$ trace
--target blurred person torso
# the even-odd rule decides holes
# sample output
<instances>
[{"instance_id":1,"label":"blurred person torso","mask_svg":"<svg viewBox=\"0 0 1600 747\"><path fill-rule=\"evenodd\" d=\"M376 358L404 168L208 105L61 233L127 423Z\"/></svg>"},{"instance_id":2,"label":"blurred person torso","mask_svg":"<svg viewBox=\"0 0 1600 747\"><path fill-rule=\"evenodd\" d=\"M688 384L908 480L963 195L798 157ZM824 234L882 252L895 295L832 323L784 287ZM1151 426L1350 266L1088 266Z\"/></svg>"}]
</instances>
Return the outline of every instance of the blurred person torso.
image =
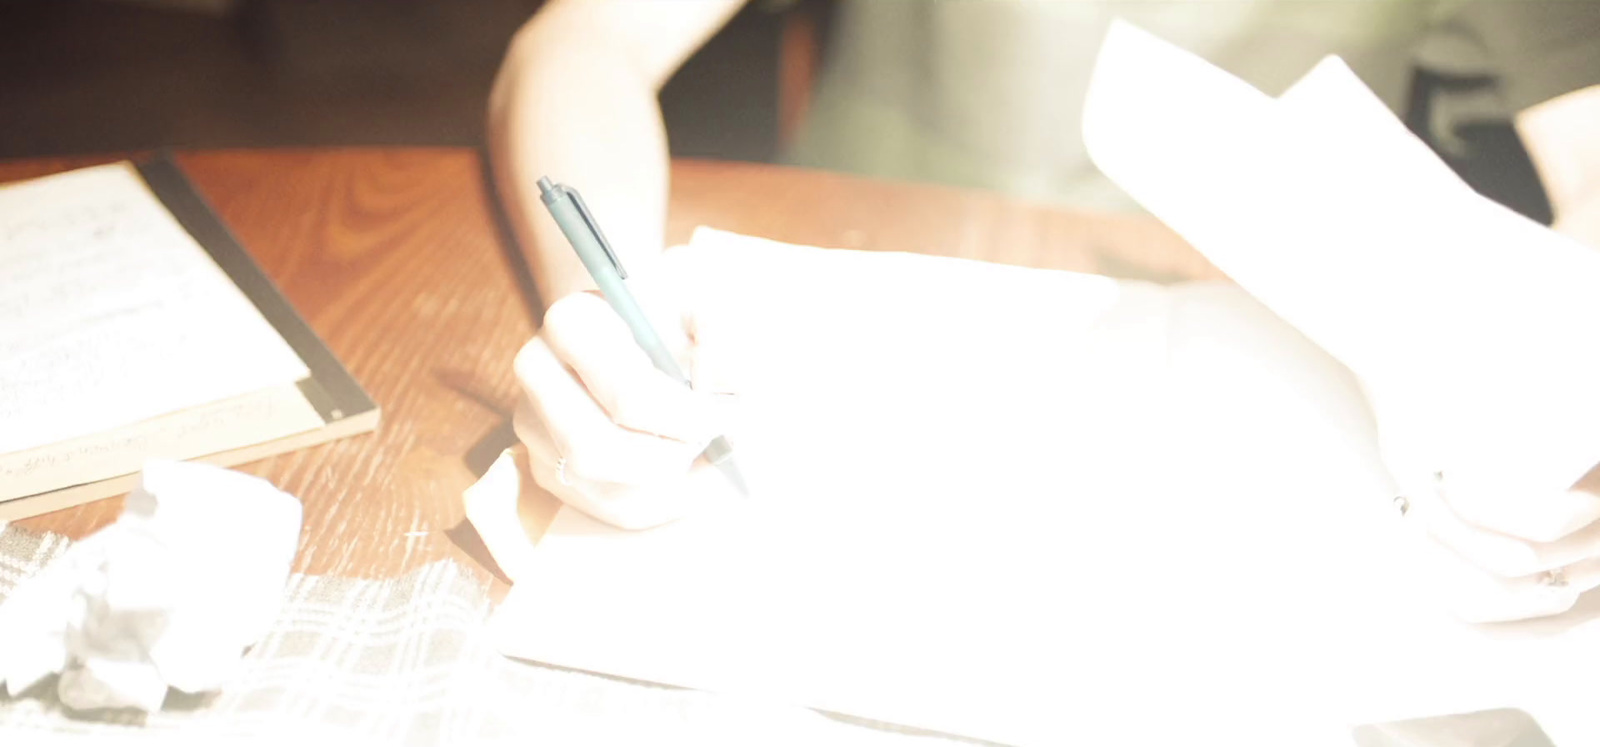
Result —
<instances>
[{"instance_id":1,"label":"blurred person torso","mask_svg":"<svg viewBox=\"0 0 1600 747\"><path fill-rule=\"evenodd\" d=\"M789 162L888 178L938 182L994 190L1025 198L1100 210L1136 210L1132 200L1097 172L1085 152L1080 132L1083 104L1095 56L1110 21L1120 17L1190 50L1275 97L1326 55L1340 55L1393 110L1405 112L1419 61L1470 75L1482 69L1490 55L1472 34L1482 24L1502 24L1519 3L1466 3L1499 8L1467 8L1449 0L840 0L827 44L828 52L806 120L785 158ZM1506 97L1470 91L1435 108L1440 131L1452 129L1454 118L1509 117ZM1476 16L1479 23L1459 23L1461 16Z\"/></svg>"}]
</instances>

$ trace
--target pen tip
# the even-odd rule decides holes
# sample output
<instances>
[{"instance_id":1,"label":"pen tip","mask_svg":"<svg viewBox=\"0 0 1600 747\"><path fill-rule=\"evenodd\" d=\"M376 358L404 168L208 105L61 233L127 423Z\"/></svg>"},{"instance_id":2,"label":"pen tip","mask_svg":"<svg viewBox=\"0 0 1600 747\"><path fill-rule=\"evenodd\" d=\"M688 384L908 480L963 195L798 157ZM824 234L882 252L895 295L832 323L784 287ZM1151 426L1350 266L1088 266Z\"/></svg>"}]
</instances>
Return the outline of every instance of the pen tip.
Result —
<instances>
[{"instance_id":1,"label":"pen tip","mask_svg":"<svg viewBox=\"0 0 1600 747\"><path fill-rule=\"evenodd\" d=\"M541 176L538 180L537 184L542 194L550 192L554 189L554 184L548 176Z\"/></svg>"}]
</instances>

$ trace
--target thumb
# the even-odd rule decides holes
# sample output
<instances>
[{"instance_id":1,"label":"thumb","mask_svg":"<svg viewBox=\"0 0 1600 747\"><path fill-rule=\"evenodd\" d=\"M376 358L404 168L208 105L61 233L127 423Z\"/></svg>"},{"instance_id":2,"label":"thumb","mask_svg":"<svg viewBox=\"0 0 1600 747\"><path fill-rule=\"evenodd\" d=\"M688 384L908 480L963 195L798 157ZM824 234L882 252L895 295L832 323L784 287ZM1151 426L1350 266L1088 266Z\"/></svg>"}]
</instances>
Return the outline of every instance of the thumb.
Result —
<instances>
[{"instance_id":1,"label":"thumb","mask_svg":"<svg viewBox=\"0 0 1600 747\"><path fill-rule=\"evenodd\" d=\"M670 269L669 255L681 248L668 248L663 253L629 268L626 279L627 287L659 338L676 357L680 369L687 377L692 369L692 340L688 323L692 314L691 304L696 295L695 289L684 286L685 274Z\"/></svg>"},{"instance_id":2,"label":"thumb","mask_svg":"<svg viewBox=\"0 0 1600 747\"><path fill-rule=\"evenodd\" d=\"M695 390L723 394L739 393L741 360L756 354L749 344L755 341L743 330L752 325L760 329L758 318L764 317L758 298L748 297L753 289L768 287L750 250L741 251L721 239L734 235L700 228L693 244L668 248L653 267L648 283L652 297L675 316L670 323L685 336L686 368Z\"/></svg>"},{"instance_id":3,"label":"thumb","mask_svg":"<svg viewBox=\"0 0 1600 747\"><path fill-rule=\"evenodd\" d=\"M1573 205L1559 215L1552 227L1557 232L1568 236L1593 248L1600 249L1600 185L1596 185L1586 196L1574 201Z\"/></svg>"},{"instance_id":4,"label":"thumb","mask_svg":"<svg viewBox=\"0 0 1600 747\"><path fill-rule=\"evenodd\" d=\"M672 351L684 375L697 392L730 393L740 391L734 382L740 377L734 372L740 354L750 352L737 342L746 336L732 333L726 320L758 316L749 299L740 299L738 289L760 284L734 266L740 253L716 246L693 245L671 247L629 272L628 288L665 345Z\"/></svg>"},{"instance_id":5,"label":"thumb","mask_svg":"<svg viewBox=\"0 0 1600 747\"><path fill-rule=\"evenodd\" d=\"M739 301L734 298L741 290L763 284L751 274L759 274L757 266L760 252L747 246L741 251L738 245L743 236L700 226L695 232L689 244L671 247L664 251L653 268L653 283L674 294L681 324L692 338L704 323L711 322L727 311L738 311Z\"/></svg>"},{"instance_id":6,"label":"thumb","mask_svg":"<svg viewBox=\"0 0 1600 747\"><path fill-rule=\"evenodd\" d=\"M652 267L651 284L668 295L690 340L692 376L697 389L721 393L738 392L756 376L801 354L794 347L817 339L816 314L828 308L854 310L867 290L879 287L873 280L884 269L862 259L869 255L857 252L818 249L702 228L697 230L691 243L666 250ZM819 296L829 296L829 304L817 304ZM842 296L855 301L839 305Z\"/></svg>"}]
</instances>

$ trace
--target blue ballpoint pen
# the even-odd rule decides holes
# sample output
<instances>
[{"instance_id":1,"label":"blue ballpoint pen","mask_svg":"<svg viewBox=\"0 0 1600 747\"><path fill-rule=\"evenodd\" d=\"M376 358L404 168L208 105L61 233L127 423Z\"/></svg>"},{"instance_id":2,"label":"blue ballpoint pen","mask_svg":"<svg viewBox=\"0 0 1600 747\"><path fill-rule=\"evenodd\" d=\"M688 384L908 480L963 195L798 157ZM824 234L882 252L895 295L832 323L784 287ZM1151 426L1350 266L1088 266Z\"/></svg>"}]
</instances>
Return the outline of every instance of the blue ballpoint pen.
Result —
<instances>
[{"instance_id":1,"label":"blue ballpoint pen","mask_svg":"<svg viewBox=\"0 0 1600 747\"><path fill-rule=\"evenodd\" d=\"M590 274L601 294L627 325L636 341L658 369L687 386L692 385L680 368L674 356L651 325L625 284L626 271L577 191L564 185L554 183L547 177L541 177L538 182L542 201ZM718 435L701 454L708 462L718 466L742 494L748 490L731 458L732 449L724 437Z\"/></svg>"}]
</instances>

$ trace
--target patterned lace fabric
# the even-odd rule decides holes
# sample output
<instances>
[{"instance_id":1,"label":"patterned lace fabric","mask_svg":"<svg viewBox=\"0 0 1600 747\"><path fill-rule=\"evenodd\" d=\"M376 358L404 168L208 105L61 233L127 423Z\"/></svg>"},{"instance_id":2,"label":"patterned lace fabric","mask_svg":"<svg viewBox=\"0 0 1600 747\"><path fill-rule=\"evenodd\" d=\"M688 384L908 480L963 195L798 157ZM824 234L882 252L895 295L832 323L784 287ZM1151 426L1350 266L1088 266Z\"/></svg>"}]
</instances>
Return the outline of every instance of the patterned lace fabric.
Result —
<instances>
[{"instance_id":1,"label":"patterned lace fabric","mask_svg":"<svg viewBox=\"0 0 1600 747\"><path fill-rule=\"evenodd\" d=\"M55 697L53 677L20 694L0 693L0 743L72 742L178 744L290 743L294 738L341 745L569 744L859 744L882 745L973 744L964 740L782 706L518 662L499 656L482 630L491 605L486 589L465 567L443 560L398 578L377 580L295 575L288 581L280 614L269 635L246 653L238 677L221 692L194 696L172 690L160 712L68 712ZM67 548L69 540L8 527L0 530L0 605L12 589Z\"/></svg>"}]
</instances>

